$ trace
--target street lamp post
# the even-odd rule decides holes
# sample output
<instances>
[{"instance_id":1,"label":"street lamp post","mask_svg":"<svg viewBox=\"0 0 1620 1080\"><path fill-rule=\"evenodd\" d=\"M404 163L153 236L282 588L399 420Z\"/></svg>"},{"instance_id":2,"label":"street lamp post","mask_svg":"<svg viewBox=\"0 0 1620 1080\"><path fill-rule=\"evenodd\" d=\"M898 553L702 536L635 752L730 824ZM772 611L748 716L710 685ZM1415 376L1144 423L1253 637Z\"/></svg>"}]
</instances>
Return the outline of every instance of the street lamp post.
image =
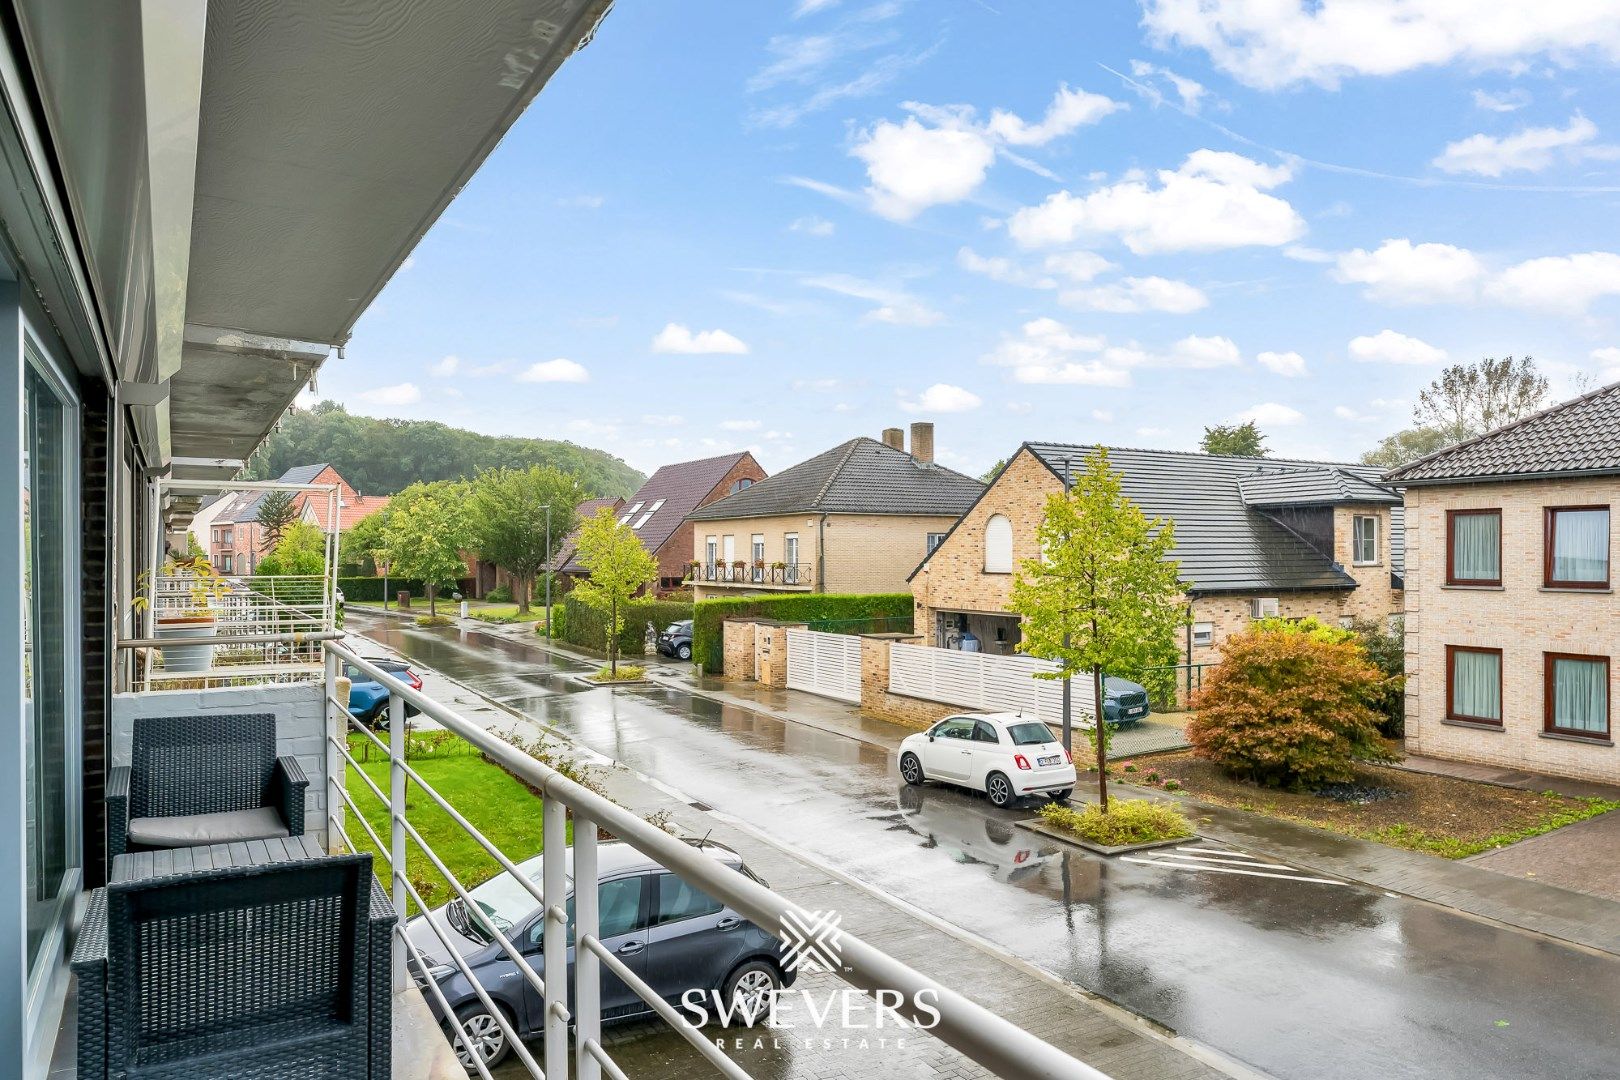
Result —
<instances>
[{"instance_id":1,"label":"street lamp post","mask_svg":"<svg viewBox=\"0 0 1620 1080\"><path fill-rule=\"evenodd\" d=\"M1061 694L1062 739L1065 750L1072 758L1072 691L1070 678L1066 673L1062 681ZM1071 465L1069 459L1065 459L1063 479L1064 490L1066 497L1071 488ZM1070 634L1065 631L1063 643L1066 650L1070 643Z\"/></svg>"},{"instance_id":2,"label":"street lamp post","mask_svg":"<svg viewBox=\"0 0 1620 1080\"><path fill-rule=\"evenodd\" d=\"M551 504L546 504L543 508L545 515L546 553L544 574L545 572L546 639L549 647L552 639L551 583L552 573L551 530Z\"/></svg>"}]
</instances>

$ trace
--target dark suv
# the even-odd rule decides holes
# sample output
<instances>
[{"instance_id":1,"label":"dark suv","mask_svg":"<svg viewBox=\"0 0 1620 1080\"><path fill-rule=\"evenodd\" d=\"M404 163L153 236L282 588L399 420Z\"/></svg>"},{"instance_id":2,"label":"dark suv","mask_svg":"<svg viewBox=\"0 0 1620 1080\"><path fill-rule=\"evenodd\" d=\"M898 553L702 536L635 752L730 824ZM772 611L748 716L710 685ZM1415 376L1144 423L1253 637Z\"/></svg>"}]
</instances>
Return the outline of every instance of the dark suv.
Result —
<instances>
[{"instance_id":1,"label":"dark suv","mask_svg":"<svg viewBox=\"0 0 1620 1080\"><path fill-rule=\"evenodd\" d=\"M682 620L671 624L657 635L656 648L661 655L672 657L685 661L692 658L693 620Z\"/></svg>"},{"instance_id":2,"label":"dark suv","mask_svg":"<svg viewBox=\"0 0 1620 1080\"><path fill-rule=\"evenodd\" d=\"M781 969L778 940L623 842L606 842L598 847L599 936L604 946L664 998L678 1007L687 990L719 991L727 1002L740 997L755 1003L794 980L794 972ZM541 954L543 919L531 893L507 873L469 891L479 910L471 911L458 899L430 913L508 1020L525 1039L542 1034L544 1001L493 936L501 933L543 979L546 975ZM410 920L407 932L428 966L425 973L411 963L411 974L420 987L433 978L487 1067L495 1065L510 1053L509 1041L421 915ZM599 1005L604 1022L631 1019L654 1011L633 990L603 968ZM719 862L759 882L735 851L712 842L693 845ZM572 984L574 963L572 849L568 852L568 981ZM468 1072L476 1071L466 1049L453 1035L433 993L424 994ZM538 885L542 872L540 856L518 865Z\"/></svg>"}]
</instances>

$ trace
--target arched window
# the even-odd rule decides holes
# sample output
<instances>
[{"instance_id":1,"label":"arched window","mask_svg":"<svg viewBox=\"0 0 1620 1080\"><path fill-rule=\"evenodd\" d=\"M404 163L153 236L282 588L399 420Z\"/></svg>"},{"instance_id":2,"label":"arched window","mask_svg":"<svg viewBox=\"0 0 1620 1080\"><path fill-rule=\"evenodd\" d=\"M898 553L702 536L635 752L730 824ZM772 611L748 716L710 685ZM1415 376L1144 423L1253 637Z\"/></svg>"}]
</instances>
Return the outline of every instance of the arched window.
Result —
<instances>
[{"instance_id":1,"label":"arched window","mask_svg":"<svg viewBox=\"0 0 1620 1080\"><path fill-rule=\"evenodd\" d=\"M1013 534L1011 521L1005 515L995 514L987 521L985 532L984 570L988 573L1011 573L1013 569Z\"/></svg>"}]
</instances>

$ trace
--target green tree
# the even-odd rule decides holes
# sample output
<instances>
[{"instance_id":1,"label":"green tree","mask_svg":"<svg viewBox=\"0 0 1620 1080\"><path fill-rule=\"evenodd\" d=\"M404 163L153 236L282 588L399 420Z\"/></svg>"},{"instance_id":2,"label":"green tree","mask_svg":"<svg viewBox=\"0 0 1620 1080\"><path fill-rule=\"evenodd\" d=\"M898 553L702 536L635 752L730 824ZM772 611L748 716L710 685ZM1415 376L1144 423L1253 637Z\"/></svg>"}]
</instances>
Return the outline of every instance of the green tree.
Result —
<instances>
[{"instance_id":1,"label":"green tree","mask_svg":"<svg viewBox=\"0 0 1620 1080\"><path fill-rule=\"evenodd\" d=\"M1003 458L998 460L984 473L979 478L984 484L988 485L994 482L1005 468L1007 464L1007 459Z\"/></svg>"},{"instance_id":2,"label":"green tree","mask_svg":"<svg viewBox=\"0 0 1620 1080\"><path fill-rule=\"evenodd\" d=\"M471 484L467 509L471 543L480 555L511 574L518 615L529 614L532 585L549 552L554 553L575 524L575 508L586 495L576 478L553 467L532 466L526 469L500 468L481 473ZM550 508L548 534L546 506Z\"/></svg>"},{"instance_id":3,"label":"green tree","mask_svg":"<svg viewBox=\"0 0 1620 1080\"><path fill-rule=\"evenodd\" d=\"M626 609L637 592L658 579L657 560L645 550L634 530L627 525L620 525L609 508L604 507L580 526L575 558L589 576L574 587L572 595L588 606L603 613L611 674L616 677L619 652L619 635L623 628Z\"/></svg>"},{"instance_id":4,"label":"green tree","mask_svg":"<svg viewBox=\"0 0 1620 1080\"><path fill-rule=\"evenodd\" d=\"M1471 438L1528 416L1540 410L1547 402L1549 385L1530 356L1519 360L1510 356L1500 359L1486 357L1476 364L1448 366L1420 395L1413 414L1417 425L1443 431L1455 441Z\"/></svg>"},{"instance_id":5,"label":"green tree","mask_svg":"<svg viewBox=\"0 0 1620 1080\"><path fill-rule=\"evenodd\" d=\"M1364 453L1360 458L1363 464L1392 469L1403 465L1441 449L1457 441L1440 429L1420 426L1402 430L1383 438L1377 447Z\"/></svg>"},{"instance_id":6,"label":"green tree","mask_svg":"<svg viewBox=\"0 0 1620 1080\"><path fill-rule=\"evenodd\" d=\"M319 576L326 572L325 549L325 534L320 528L309 522L297 521L286 527L272 551L259 562L256 573L262 576Z\"/></svg>"},{"instance_id":7,"label":"green tree","mask_svg":"<svg viewBox=\"0 0 1620 1080\"><path fill-rule=\"evenodd\" d=\"M366 564L370 563L374 571L380 563L387 561L387 550L389 519L389 509L385 507L361 519L339 537L340 566L355 566L360 572L366 572Z\"/></svg>"},{"instance_id":8,"label":"green tree","mask_svg":"<svg viewBox=\"0 0 1620 1080\"><path fill-rule=\"evenodd\" d=\"M1186 601L1176 562L1169 557L1174 547L1173 522L1149 518L1123 494L1120 475L1111 468L1106 450L1099 446L1084 459L1084 469L1068 491L1049 496L1037 536L1042 556L1024 560L1011 589L1010 609L1023 616L1021 652L1057 662L1057 670L1036 677L1063 679L1089 673L1094 693L1093 739L1096 751L1099 801L1105 814L1108 806L1106 759L1108 734L1101 715L1106 671L1135 671L1159 662L1175 649L1176 631L1186 623Z\"/></svg>"},{"instance_id":9,"label":"green tree","mask_svg":"<svg viewBox=\"0 0 1620 1080\"><path fill-rule=\"evenodd\" d=\"M200 559L205 562L209 561L208 552L197 539L196 535L188 531L187 538L188 557L192 560Z\"/></svg>"},{"instance_id":10,"label":"green tree","mask_svg":"<svg viewBox=\"0 0 1620 1080\"><path fill-rule=\"evenodd\" d=\"M1212 455L1242 457L1265 457L1269 451L1264 447L1265 436L1258 428L1256 422L1251 420L1240 424L1205 427L1200 447L1204 452Z\"/></svg>"},{"instance_id":11,"label":"green tree","mask_svg":"<svg viewBox=\"0 0 1620 1080\"><path fill-rule=\"evenodd\" d=\"M259 503L257 519L261 529L263 549L273 550L282 538L284 532L297 519L299 512L293 492L276 490L266 493Z\"/></svg>"},{"instance_id":12,"label":"green tree","mask_svg":"<svg viewBox=\"0 0 1620 1080\"><path fill-rule=\"evenodd\" d=\"M386 548L395 575L423 580L427 585L431 616L436 614L436 599L440 587L454 584L465 573L466 565L462 552L468 545L465 484L451 482L440 482L432 484L413 484L393 499L388 509Z\"/></svg>"}]
</instances>

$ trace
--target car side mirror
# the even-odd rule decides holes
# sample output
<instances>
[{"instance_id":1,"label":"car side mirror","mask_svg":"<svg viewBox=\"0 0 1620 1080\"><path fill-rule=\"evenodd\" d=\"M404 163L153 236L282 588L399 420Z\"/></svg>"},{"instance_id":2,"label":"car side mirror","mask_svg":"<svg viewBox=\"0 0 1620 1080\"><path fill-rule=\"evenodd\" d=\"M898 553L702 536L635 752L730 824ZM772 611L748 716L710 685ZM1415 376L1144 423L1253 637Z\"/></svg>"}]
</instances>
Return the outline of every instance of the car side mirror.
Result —
<instances>
[{"instance_id":1,"label":"car side mirror","mask_svg":"<svg viewBox=\"0 0 1620 1080\"><path fill-rule=\"evenodd\" d=\"M927 733L927 738L929 742L933 742L935 739L935 734L931 732Z\"/></svg>"}]
</instances>

